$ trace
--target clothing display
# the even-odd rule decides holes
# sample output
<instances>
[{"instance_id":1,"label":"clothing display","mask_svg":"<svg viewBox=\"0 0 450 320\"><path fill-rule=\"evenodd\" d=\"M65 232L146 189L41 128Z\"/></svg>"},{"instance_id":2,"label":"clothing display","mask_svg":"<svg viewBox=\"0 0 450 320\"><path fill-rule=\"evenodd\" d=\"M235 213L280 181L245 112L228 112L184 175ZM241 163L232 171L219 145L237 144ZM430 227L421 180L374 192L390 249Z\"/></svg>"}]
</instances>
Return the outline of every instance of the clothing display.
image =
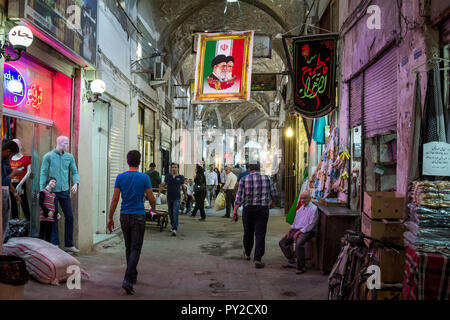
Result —
<instances>
[{"instance_id":1,"label":"clothing display","mask_svg":"<svg viewBox=\"0 0 450 320\"><path fill-rule=\"evenodd\" d=\"M326 144L324 152L321 157L321 159L310 181L313 184L309 186L313 191L311 197L316 199L329 197L333 191L333 185L339 178L339 171L342 170L341 163L342 159L337 163L339 166L334 165L339 158L339 128L333 128Z\"/></svg>"},{"instance_id":2,"label":"clothing display","mask_svg":"<svg viewBox=\"0 0 450 320\"><path fill-rule=\"evenodd\" d=\"M322 117L314 120L313 135L313 140L316 141L317 144L325 144L325 131L326 121L325 117Z\"/></svg>"},{"instance_id":3,"label":"clothing display","mask_svg":"<svg viewBox=\"0 0 450 320\"><path fill-rule=\"evenodd\" d=\"M403 284L402 295L404 300L449 300L450 256L440 253L432 253L417 251L411 247L407 247L406 251L405 274Z\"/></svg>"},{"instance_id":4,"label":"clothing display","mask_svg":"<svg viewBox=\"0 0 450 320\"><path fill-rule=\"evenodd\" d=\"M404 224L407 229L404 234L405 245L417 250L425 252L437 252L450 254L450 181L414 181L410 184L409 193L409 203L407 207L408 216Z\"/></svg>"}]
</instances>

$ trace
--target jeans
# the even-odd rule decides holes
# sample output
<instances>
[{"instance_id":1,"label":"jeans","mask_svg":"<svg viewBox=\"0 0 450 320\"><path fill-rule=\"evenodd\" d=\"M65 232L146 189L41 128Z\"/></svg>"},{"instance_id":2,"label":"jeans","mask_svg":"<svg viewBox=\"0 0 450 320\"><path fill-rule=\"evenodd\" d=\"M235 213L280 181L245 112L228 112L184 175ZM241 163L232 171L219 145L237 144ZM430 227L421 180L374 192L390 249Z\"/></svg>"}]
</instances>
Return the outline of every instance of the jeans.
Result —
<instances>
[{"instance_id":1,"label":"jeans","mask_svg":"<svg viewBox=\"0 0 450 320\"><path fill-rule=\"evenodd\" d=\"M2 189L2 236L3 236L0 243L0 246L4 239L5 239L8 228L8 222L10 218L11 207L11 203L9 191L3 188Z\"/></svg>"},{"instance_id":2,"label":"jeans","mask_svg":"<svg viewBox=\"0 0 450 320\"><path fill-rule=\"evenodd\" d=\"M73 242L73 238L74 220L71 202L70 195L69 191L62 191L60 192L55 192L56 198L64 214L65 222L65 229L64 233L65 237L65 247L70 247L74 246ZM59 245L58 219L56 219L53 225L52 238L52 243L55 245Z\"/></svg>"},{"instance_id":3,"label":"jeans","mask_svg":"<svg viewBox=\"0 0 450 320\"><path fill-rule=\"evenodd\" d=\"M314 231L309 231L311 232L302 233L298 236L295 243L295 247L297 259L297 269L304 269L305 265L305 251L304 246L314 235ZM293 240L294 235L299 229L291 229L289 233L288 237L284 237L280 240L279 244L282 251L285 257L287 258L289 262L294 263L294 256L292 252L292 245L294 242L294 238Z\"/></svg>"},{"instance_id":4,"label":"jeans","mask_svg":"<svg viewBox=\"0 0 450 320\"><path fill-rule=\"evenodd\" d=\"M133 284L136 284L138 274L137 269L137 265L139 261L140 256L144 238L145 230L145 214L121 214L120 217L121 228L123 233L126 250L126 255L127 267L124 279Z\"/></svg>"},{"instance_id":5,"label":"jeans","mask_svg":"<svg viewBox=\"0 0 450 320\"><path fill-rule=\"evenodd\" d=\"M211 198L215 197L214 196L214 192L215 186L213 185L207 185L206 188L206 198L208 202L208 207L212 207L212 202Z\"/></svg>"},{"instance_id":6,"label":"jeans","mask_svg":"<svg viewBox=\"0 0 450 320\"><path fill-rule=\"evenodd\" d=\"M39 239L46 240L44 241L51 242L51 240L53 225L56 222L46 221L40 221Z\"/></svg>"},{"instance_id":7,"label":"jeans","mask_svg":"<svg viewBox=\"0 0 450 320\"><path fill-rule=\"evenodd\" d=\"M21 196L20 194L21 200L21 206L24 213L25 217L29 222L30 220L30 211L28 201L26 184L22 185L23 194ZM11 219L15 219L19 218L18 209L18 204L16 199L12 193L10 193L11 201ZM18 183L13 183L13 187L17 187Z\"/></svg>"},{"instance_id":8,"label":"jeans","mask_svg":"<svg viewBox=\"0 0 450 320\"><path fill-rule=\"evenodd\" d=\"M168 198L167 202L168 206L168 213L170 218L171 224L173 230L177 230L178 226L178 220L180 205L180 199L170 200Z\"/></svg>"},{"instance_id":9,"label":"jeans","mask_svg":"<svg viewBox=\"0 0 450 320\"><path fill-rule=\"evenodd\" d=\"M265 238L267 229L267 225L269 216L269 206L254 206L250 205L244 207L243 212L242 219L244 228L244 232L243 243L246 256L250 256L253 246L255 241L255 246L254 261L261 261L262 257L265 252Z\"/></svg>"},{"instance_id":10,"label":"jeans","mask_svg":"<svg viewBox=\"0 0 450 320\"><path fill-rule=\"evenodd\" d=\"M190 213L191 211L192 195L187 195L186 206L186 213Z\"/></svg>"},{"instance_id":11,"label":"jeans","mask_svg":"<svg viewBox=\"0 0 450 320\"><path fill-rule=\"evenodd\" d=\"M200 214L202 219L205 219L206 217L204 206L205 195L206 194L202 193L199 195L195 195L195 208L192 213L193 218L195 216L196 216L198 210L200 210Z\"/></svg>"},{"instance_id":12,"label":"jeans","mask_svg":"<svg viewBox=\"0 0 450 320\"><path fill-rule=\"evenodd\" d=\"M225 216L230 217L230 214L233 208L235 199L233 191L233 189L231 189L224 191L226 192L225 196L226 204L226 212Z\"/></svg>"}]
</instances>

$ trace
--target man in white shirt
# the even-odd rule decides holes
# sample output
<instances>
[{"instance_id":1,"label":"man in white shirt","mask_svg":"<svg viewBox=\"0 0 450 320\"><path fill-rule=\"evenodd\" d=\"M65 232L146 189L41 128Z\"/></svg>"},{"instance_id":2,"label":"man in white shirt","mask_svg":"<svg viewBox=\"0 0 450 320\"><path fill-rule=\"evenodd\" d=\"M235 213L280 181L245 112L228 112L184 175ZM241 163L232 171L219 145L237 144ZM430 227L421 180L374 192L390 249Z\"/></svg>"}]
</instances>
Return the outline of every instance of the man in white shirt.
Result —
<instances>
[{"instance_id":1,"label":"man in white shirt","mask_svg":"<svg viewBox=\"0 0 450 320\"><path fill-rule=\"evenodd\" d=\"M236 175L232 172L230 167L226 165L225 169L226 175L225 186L224 184L223 189L225 193L226 209L226 214L222 217L229 218L231 218L230 213L234 205L235 198L234 193L234 188L236 184L237 180L237 179Z\"/></svg>"},{"instance_id":2,"label":"man in white shirt","mask_svg":"<svg viewBox=\"0 0 450 320\"><path fill-rule=\"evenodd\" d=\"M294 221L290 229L280 241L279 244L284 255L288 260L288 264L282 266L286 268L297 268L296 274L301 274L305 272L305 253L304 246L314 235L319 217L318 210L316 206L310 202L310 197L309 192L301 192L299 199L302 205L297 211ZM295 259L292 250L292 244L295 243L297 262Z\"/></svg>"},{"instance_id":3,"label":"man in white shirt","mask_svg":"<svg viewBox=\"0 0 450 320\"><path fill-rule=\"evenodd\" d=\"M211 197L215 195L214 191L217 187L218 183L218 178L216 173L214 170L214 165L210 163L209 169L210 170L205 172L206 184L206 198L208 201L208 206L205 208L211 208L212 206Z\"/></svg>"}]
</instances>

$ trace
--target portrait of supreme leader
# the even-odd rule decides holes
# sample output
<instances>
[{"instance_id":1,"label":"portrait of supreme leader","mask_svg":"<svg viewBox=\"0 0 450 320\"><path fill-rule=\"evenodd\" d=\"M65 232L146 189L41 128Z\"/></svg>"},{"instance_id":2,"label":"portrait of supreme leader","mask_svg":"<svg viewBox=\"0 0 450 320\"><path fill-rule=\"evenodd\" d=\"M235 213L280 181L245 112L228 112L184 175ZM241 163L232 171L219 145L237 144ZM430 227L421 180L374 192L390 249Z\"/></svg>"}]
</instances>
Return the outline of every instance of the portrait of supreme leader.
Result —
<instances>
[{"instance_id":1,"label":"portrait of supreme leader","mask_svg":"<svg viewBox=\"0 0 450 320\"><path fill-rule=\"evenodd\" d=\"M234 58L231 56L227 56L220 54L213 58L211 65L213 71L207 78L208 85L212 88L216 90L223 90L231 87L234 83L235 78L232 73L234 61Z\"/></svg>"}]
</instances>

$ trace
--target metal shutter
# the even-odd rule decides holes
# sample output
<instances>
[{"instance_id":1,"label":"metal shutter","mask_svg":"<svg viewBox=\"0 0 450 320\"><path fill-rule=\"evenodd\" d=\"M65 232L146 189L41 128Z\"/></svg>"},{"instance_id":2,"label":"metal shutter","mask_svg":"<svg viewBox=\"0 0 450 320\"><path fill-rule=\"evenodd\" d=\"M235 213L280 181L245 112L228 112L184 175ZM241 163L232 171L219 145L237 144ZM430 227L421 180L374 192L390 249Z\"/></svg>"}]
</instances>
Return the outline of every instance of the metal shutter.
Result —
<instances>
[{"instance_id":1,"label":"metal shutter","mask_svg":"<svg viewBox=\"0 0 450 320\"><path fill-rule=\"evenodd\" d=\"M440 32L441 38L441 42L444 44L449 44L450 42L450 18L448 18L442 25Z\"/></svg>"},{"instance_id":2,"label":"metal shutter","mask_svg":"<svg viewBox=\"0 0 450 320\"><path fill-rule=\"evenodd\" d=\"M109 203L110 203L113 195L116 176L125 171L126 165L125 135L126 129L126 107L112 99L111 103L109 139L109 183L110 187L109 192ZM119 221L119 215L115 215L115 225L116 227L120 226ZM120 202L116 211L120 211Z\"/></svg>"},{"instance_id":3,"label":"metal shutter","mask_svg":"<svg viewBox=\"0 0 450 320\"><path fill-rule=\"evenodd\" d=\"M392 49L384 55L374 64L367 69L364 73L364 92L363 117L364 135L366 138L378 135L388 134L396 131L397 123L397 102L398 98L397 81L397 49Z\"/></svg>"},{"instance_id":4,"label":"metal shutter","mask_svg":"<svg viewBox=\"0 0 450 320\"><path fill-rule=\"evenodd\" d=\"M362 124L361 110L362 98L362 90L363 78L362 73L350 82L350 127L353 128Z\"/></svg>"}]
</instances>

